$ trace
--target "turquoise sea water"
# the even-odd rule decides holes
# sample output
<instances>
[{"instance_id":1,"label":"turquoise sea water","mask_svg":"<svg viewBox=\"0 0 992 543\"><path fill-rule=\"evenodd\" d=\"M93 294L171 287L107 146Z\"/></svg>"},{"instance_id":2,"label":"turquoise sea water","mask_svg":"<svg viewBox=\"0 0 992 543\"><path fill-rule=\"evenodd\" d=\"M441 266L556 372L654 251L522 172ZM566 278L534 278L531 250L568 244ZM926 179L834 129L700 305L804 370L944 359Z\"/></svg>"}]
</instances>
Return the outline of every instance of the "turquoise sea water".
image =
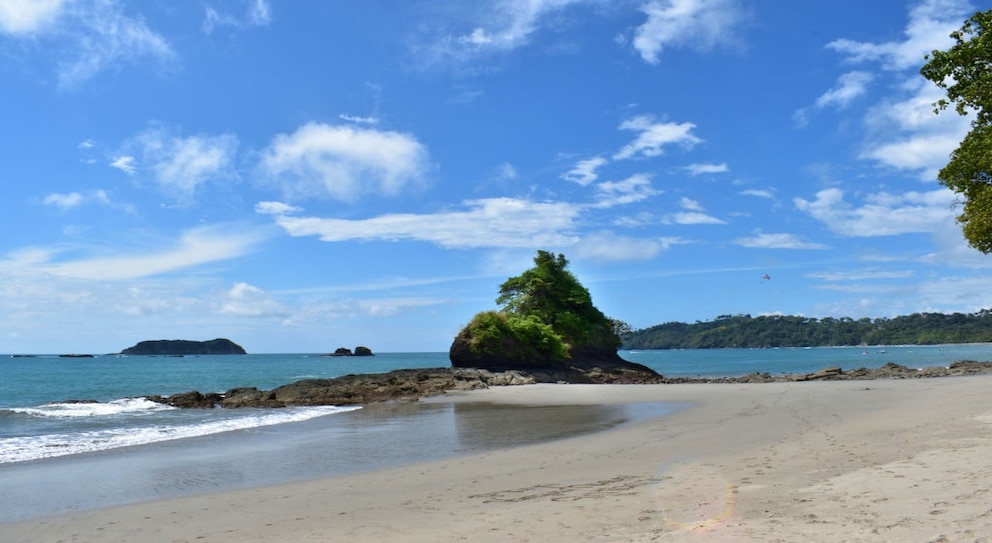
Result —
<instances>
[{"instance_id":1,"label":"turquoise sea water","mask_svg":"<svg viewBox=\"0 0 992 543\"><path fill-rule=\"evenodd\" d=\"M324 357L301 354L263 354L239 356L121 357L111 355L86 358L0 356L0 482L0 522L28 516L146 499L342 473L567 436L670 411L674 406L657 405L614 408L569 407L554 411L472 411L454 404L401 404L363 408L305 407L280 409L208 410L179 410L145 401L142 395L166 395L185 391L220 392L243 385L269 389L301 379L334 377L352 373L378 373L398 369L448 366L447 353L380 353L373 357ZM845 368L876 367L892 362L912 367L946 365L958 360L992 360L992 344L963 345L774 349L620 351L623 358L646 365L667 376L728 376L759 372L777 374L809 372L836 365ZM70 403L65 400L95 400L99 403ZM87 489L77 496L66 488ZM525 418L527 425L512 423Z\"/></svg>"},{"instance_id":2,"label":"turquoise sea water","mask_svg":"<svg viewBox=\"0 0 992 543\"><path fill-rule=\"evenodd\" d=\"M125 357L110 355L87 358L0 356L0 464L75 454L208 435L228 431L302 421L346 411L335 407L315 407L274 410L176 410L141 399L145 395L165 395L188 391L222 392L235 387L269 389L305 378L327 378L353 373L379 373L402 368L440 367L450 365L446 353L387 353L369 357L326 357L302 354L260 354L239 356ZM809 372L834 365L846 368L877 367L892 362L914 367L945 365L960 359L992 360L992 344L961 345L818 348L635 351L620 351L623 358L646 365L667 376L718 376L741 375L757 371L775 374ZM95 400L100 403L70 403L66 400Z\"/></svg>"}]
</instances>

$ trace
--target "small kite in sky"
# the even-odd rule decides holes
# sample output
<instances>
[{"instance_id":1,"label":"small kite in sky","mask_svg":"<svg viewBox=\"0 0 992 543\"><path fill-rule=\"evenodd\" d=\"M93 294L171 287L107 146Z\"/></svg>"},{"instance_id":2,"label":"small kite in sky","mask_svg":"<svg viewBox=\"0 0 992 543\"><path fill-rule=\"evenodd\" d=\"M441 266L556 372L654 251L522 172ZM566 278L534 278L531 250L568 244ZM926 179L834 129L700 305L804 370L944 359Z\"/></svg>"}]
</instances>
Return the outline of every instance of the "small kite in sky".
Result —
<instances>
[{"instance_id":1,"label":"small kite in sky","mask_svg":"<svg viewBox=\"0 0 992 543\"><path fill-rule=\"evenodd\" d=\"M762 280L769 280L771 279L770 275L766 274L765 273L762 277Z\"/></svg>"}]
</instances>

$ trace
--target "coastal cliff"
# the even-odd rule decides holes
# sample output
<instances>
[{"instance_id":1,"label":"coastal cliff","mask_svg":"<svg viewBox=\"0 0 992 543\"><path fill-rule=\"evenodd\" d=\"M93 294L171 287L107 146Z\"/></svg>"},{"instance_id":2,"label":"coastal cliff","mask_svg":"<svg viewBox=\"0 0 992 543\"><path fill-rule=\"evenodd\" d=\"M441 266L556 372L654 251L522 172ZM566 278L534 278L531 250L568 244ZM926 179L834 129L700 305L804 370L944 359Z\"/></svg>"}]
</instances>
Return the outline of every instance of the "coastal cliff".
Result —
<instances>
[{"instance_id":1,"label":"coastal cliff","mask_svg":"<svg viewBox=\"0 0 992 543\"><path fill-rule=\"evenodd\" d=\"M125 355L208 355L247 354L244 348L228 339L219 338L207 341L175 340L156 340L142 341L121 351Z\"/></svg>"}]
</instances>

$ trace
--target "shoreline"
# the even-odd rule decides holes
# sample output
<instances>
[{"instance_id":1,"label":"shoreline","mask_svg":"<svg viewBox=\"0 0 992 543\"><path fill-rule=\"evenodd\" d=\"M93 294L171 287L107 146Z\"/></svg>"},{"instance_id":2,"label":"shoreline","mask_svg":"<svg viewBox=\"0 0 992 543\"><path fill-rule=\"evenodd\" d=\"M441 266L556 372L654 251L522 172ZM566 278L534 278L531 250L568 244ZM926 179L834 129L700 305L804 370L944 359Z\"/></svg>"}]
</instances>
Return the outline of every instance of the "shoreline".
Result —
<instances>
[{"instance_id":1,"label":"shoreline","mask_svg":"<svg viewBox=\"0 0 992 543\"><path fill-rule=\"evenodd\" d=\"M613 405L650 402L682 403L690 406L665 416L571 438L350 475L130 505L3 524L6 540L166 541L201 540L280 541L368 540L385 541L801 541L958 541L992 534L988 481L992 479L992 409L986 401L992 377L983 375L934 379L659 385L533 385L460 392L422 400L517 405Z\"/></svg>"},{"instance_id":2,"label":"shoreline","mask_svg":"<svg viewBox=\"0 0 992 543\"><path fill-rule=\"evenodd\" d=\"M668 413L676 407L662 403L595 405L534 406L484 402L464 402L440 396L429 402L382 402L299 421L255 427L34 460L0 464L0 476L6 490L0 497L0 523L24 521L61 514L165 499L283 484L371 471L500 449L523 446L595 432ZM524 418L527 425L514 424Z\"/></svg>"},{"instance_id":3,"label":"shoreline","mask_svg":"<svg viewBox=\"0 0 992 543\"><path fill-rule=\"evenodd\" d=\"M580 366L559 365L542 368L492 370L462 367L441 367L392 370L386 373L350 374L333 378L299 380L267 391L252 387L233 388L224 393L212 392L205 394L195 390L163 396L149 395L145 399L158 403L181 408L277 408L298 405L324 405L337 406L364 405L399 400L410 401L454 392L543 383L574 384L638 384L763 383L809 381L904 379L949 377L992 373L992 361L959 360L944 366L913 368L891 362L875 368L862 367L845 371L841 366L825 367L813 372L776 375L758 371L734 377L666 377L648 367L618 358L598 364L586 361Z\"/></svg>"}]
</instances>

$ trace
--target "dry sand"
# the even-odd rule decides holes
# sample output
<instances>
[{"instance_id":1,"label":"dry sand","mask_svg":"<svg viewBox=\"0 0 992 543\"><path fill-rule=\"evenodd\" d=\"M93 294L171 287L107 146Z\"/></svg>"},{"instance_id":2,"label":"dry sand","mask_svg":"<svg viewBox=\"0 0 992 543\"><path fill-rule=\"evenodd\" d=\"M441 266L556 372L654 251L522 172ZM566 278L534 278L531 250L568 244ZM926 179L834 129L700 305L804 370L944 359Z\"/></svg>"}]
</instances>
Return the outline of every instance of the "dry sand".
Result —
<instances>
[{"instance_id":1,"label":"dry sand","mask_svg":"<svg viewBox=\"0 0 992 543\"><path fill-rule=\"evenodd\" d=\"M726 542L925 542L992 541L992 376L932 379L749 384L664 385L537 385L501 388L459 395L457 400L555 404L660 401L691 402L691 406L675 414L577 438L356 475L133 505L0 525L0 540L13 542L194 541L612 542L687 541Z\"/></svg>"}]
</instances>

